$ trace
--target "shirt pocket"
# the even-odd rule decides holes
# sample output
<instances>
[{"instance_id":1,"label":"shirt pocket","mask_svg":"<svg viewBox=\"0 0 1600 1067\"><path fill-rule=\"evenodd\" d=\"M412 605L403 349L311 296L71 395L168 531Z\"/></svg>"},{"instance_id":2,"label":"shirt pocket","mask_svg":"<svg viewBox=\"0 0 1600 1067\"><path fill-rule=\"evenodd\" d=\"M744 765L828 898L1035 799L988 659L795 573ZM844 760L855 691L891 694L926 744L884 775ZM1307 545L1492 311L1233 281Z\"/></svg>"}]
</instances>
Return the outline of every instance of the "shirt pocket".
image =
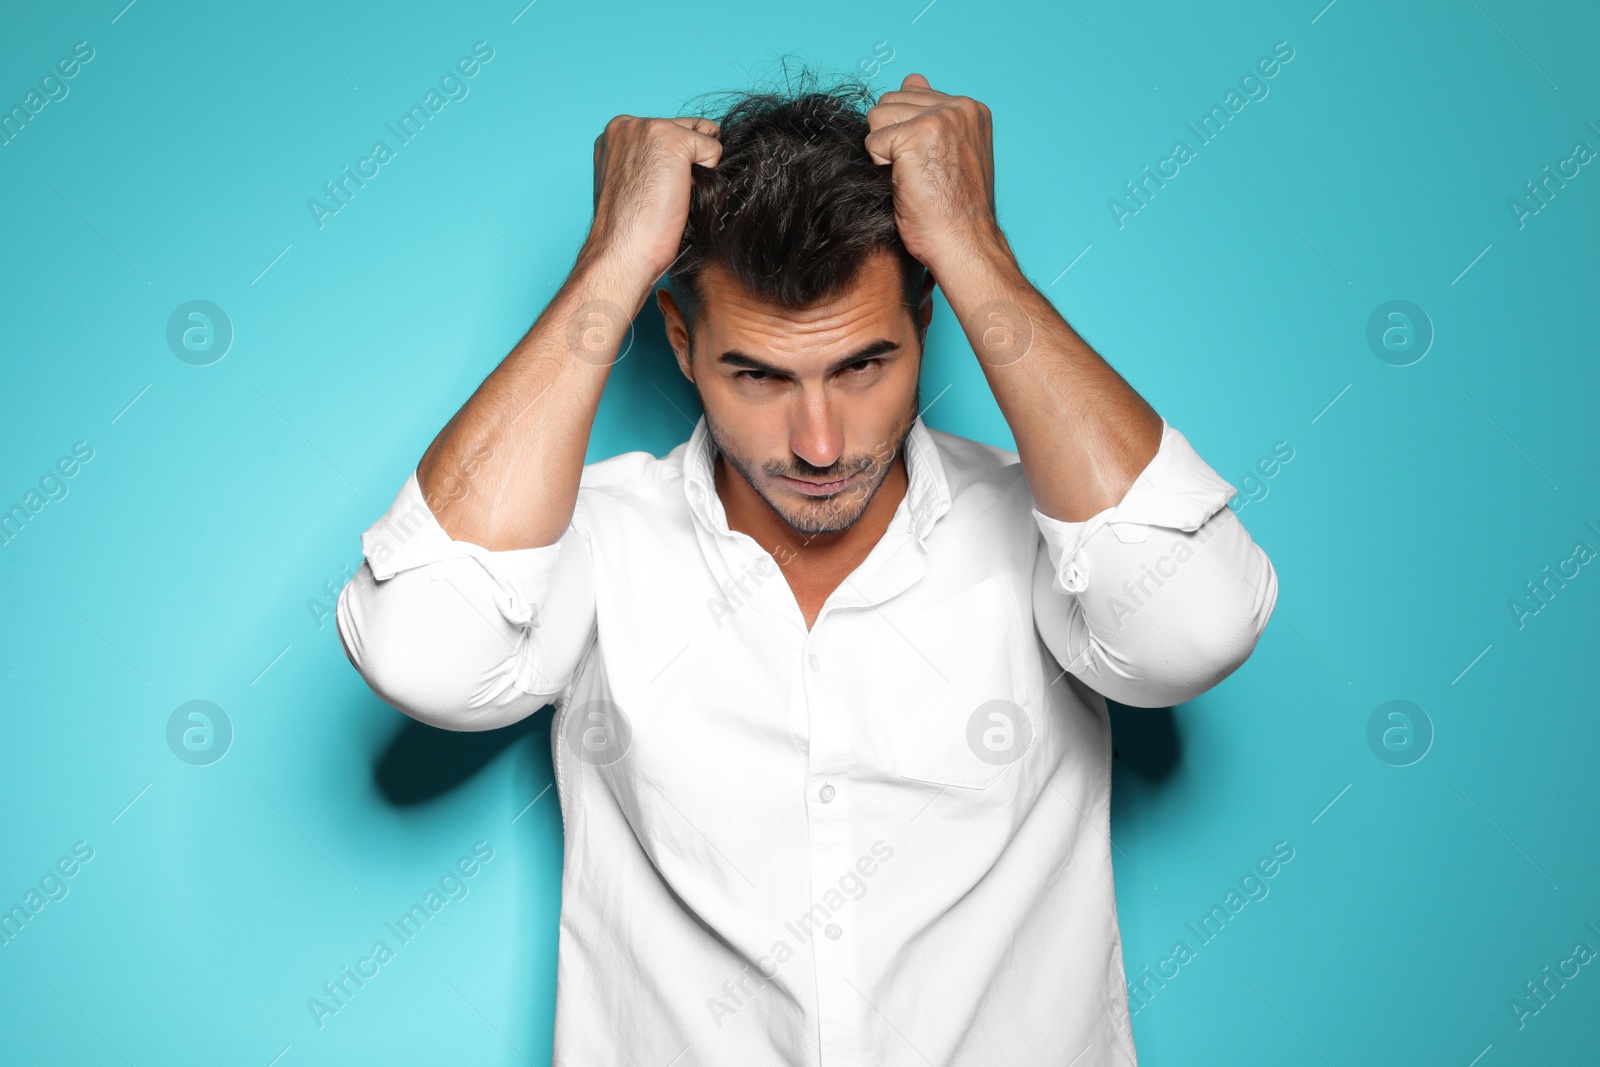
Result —
<instances>
[{"instance_id":1,"label":"shirt pocket","mask_svg":"<svg viewBox=\"0 0 1600 1067\"><path fill-rule=\"evenodd\" d=\"M895 659L902 666L894 699L887 706L894 771L901 777L945 786L984 789L1000 778L1038 744L1042 721L1037 678L1027 662L1021 616L1006 575L1000 574L980 581L900 622L904 655Z\"/></svg>"}]
</instances>

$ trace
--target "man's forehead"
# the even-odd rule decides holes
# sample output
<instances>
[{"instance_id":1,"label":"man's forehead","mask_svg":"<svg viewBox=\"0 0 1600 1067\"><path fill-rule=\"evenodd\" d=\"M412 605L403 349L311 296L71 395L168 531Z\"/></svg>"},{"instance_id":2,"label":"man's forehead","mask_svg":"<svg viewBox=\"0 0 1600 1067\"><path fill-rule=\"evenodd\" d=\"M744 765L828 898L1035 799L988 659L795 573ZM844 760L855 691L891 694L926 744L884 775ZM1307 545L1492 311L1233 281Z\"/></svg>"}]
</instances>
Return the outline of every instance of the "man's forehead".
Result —
<instances>
[{"instance_id":1,"label":"man's forehead","mask_svg":"<svg viewBox=\"0 0 1600 1067\"><path fill-rule=\"evenodd\" d=\"M864 331L900 330L906 319L898 262L886 255L867 260L846 290L804 308L791 308L763 299L744 287L720 263L708 263L699 275L701 298L698 319L704 320L707 332L725 338L732 335L768 338L775 344L790 338L812 348L835 337L842 340Z\"/></svg>"}]
</instances>

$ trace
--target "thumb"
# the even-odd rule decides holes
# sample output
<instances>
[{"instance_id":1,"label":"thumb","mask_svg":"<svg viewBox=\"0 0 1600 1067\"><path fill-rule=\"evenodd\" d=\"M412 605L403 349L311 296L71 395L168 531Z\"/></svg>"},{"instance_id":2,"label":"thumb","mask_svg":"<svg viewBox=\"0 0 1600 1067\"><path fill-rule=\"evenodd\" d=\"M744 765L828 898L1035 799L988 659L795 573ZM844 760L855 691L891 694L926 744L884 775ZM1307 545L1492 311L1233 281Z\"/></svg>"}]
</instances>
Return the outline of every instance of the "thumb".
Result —
<instances>
[{"instance_id":1,"label":"thumb","mask_svg":"<svg viewBox=\"0 0 1600 1067\"><path fill-rule=\"evenodd\" d=\"M931 86L927 78L919 73L912 73L907 75L902 84L901 89L903 90L912 88L931 89Z\"/></svg>"}]
</instances>

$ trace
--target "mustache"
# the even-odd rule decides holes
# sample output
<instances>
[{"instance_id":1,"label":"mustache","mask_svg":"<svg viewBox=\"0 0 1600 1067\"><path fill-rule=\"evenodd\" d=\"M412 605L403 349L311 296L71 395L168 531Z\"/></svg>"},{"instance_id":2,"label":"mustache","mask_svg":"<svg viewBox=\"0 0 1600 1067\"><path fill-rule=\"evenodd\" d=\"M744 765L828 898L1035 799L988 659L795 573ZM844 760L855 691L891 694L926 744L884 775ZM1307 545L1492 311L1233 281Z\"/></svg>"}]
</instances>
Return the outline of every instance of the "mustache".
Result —
<instances>
[{"instance_id":1,"label":"mustache","mask_svg":"<svg viewBox=\"0 0 1600 1067\"><path fill-rule=\"evenodd\" d=\"M842 480L871 467L873 461L871 457L867 457L866 462L857 464L850 468L842 469L837 464L830 468L820 469L803 470L792 473L781 471L775 472L783 476L817 482L829 482Z\"/></svg>"}]
</instances>

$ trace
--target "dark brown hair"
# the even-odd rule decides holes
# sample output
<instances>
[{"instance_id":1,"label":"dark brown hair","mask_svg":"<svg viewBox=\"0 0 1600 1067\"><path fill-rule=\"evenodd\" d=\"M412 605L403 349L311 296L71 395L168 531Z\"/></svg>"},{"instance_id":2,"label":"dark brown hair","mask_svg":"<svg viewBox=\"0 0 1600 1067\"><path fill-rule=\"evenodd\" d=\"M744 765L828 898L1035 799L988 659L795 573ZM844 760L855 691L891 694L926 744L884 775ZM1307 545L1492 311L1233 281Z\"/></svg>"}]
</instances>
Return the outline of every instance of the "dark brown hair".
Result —
<instances>
[{"instance_id":1,"label":"dark brown hair","mask_svg":"<svg viewBox=\"0 0 1600 1067\"><path fill-rule=\"evenodd\" d=\"M823 88L811 70L792 71L784 64L787 85L783 89L732 91L710 95L732 99L717 113L698 112L719 123L723 151L714 169L693 164L691 203L679 256L670 270L675 301L691 326L702 298L697 279L707 263L716 262L755 297L797 311L850 289L868 256L883 249L894 253L900 261L903 300L913 317L927 269L907 252L896 229L890 165L874 163L863 142L869 131L865 114L878 95L870 85L855 76L841 76Z\"/></svg>"}]
</instances>

